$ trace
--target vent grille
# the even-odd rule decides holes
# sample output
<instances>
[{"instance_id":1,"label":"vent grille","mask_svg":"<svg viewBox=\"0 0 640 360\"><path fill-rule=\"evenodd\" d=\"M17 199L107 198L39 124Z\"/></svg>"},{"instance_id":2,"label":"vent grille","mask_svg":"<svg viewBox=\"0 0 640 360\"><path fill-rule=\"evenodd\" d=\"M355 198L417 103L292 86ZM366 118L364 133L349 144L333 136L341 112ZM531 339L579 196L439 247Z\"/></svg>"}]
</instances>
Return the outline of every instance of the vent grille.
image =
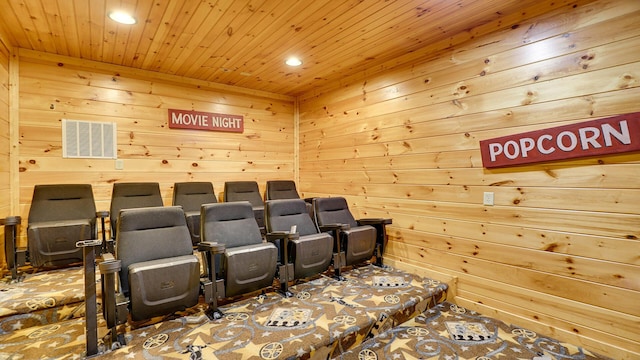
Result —
<instances>
[{"instance_id":1,"label":"vent grille","mask_svg":"<svg viewBox=\"0 0 640 360\"><path fill-rule=\"evenodd\" d=\"M64 158L92 158L117 159L116 136L116 123L81 121L62 119L63 155Z\"/></svg>"}]
</instances>

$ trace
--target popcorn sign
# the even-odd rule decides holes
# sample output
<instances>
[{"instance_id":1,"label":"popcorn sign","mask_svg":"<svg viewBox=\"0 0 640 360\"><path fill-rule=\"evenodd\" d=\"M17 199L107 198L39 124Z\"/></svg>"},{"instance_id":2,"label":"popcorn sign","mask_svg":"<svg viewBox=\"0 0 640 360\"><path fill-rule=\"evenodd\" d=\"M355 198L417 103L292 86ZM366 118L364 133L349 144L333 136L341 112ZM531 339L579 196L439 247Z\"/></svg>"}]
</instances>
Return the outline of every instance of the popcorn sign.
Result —
<instances>
[{"instance_id":1,"label":"popcorn sign","mask_svg":"<svg viewBox=\"0 0 640 360\"><path fill-rule=\"evenodd\" d=\"M491 168L549 161L636 151L640 151L640 112L558 127L485 140L480 141L480 145L483 164L484 168Z\"/></svg>"}]
</instances>

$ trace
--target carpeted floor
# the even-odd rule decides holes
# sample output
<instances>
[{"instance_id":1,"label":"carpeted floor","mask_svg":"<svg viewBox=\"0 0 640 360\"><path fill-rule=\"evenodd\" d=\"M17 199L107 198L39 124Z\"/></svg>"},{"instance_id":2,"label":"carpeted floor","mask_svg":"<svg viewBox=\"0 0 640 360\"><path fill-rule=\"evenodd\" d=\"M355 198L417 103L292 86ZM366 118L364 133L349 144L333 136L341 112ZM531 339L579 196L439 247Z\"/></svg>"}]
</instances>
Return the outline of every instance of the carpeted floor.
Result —
<instances>
[{"instance_id":1,"label":"carpeted floor","mask_svg":"<svg viewBox=\"0 0 640 360\"><path fill-rule=\"evenodd\" d=\"M106 352L103 345L97 359L293 359L388 360L415 359L468 359L587 360L607 358L519 327L507 324L444 301L447 285L392 269L368 266L347 271L345 283L323 275L292 287L295 297L286 299L275 293L229 302L221 306L224 317L212 322L204 314L205 306L201 305L150 324L136 324L137 328L126 327L126 346ZM85 348L83 298L82 270L77 267L41 274L30 274L20 283L1 282L0 284L0 351L0 359L82 359ZM107 328L99 315L99 326L103 333Z\"/></svg>"},{"instance_id":2,"label":"carpeted floor","mask_svg":"<svg viewBox=\"0 0 640 360\"><path fill-rule=\"evenodd\" d=\"M461 359L488 360L493 359L518 360L522 359L541 360L570 360L609 359L600 355L591 353L579 347L552 339L540 334L490 318L448 302L445 302L427 310L422 314L397 327L388 330L352 349L342 354L339 360L418 359L441 359L446 360Z\"/></svg>"},{"instance_id":3,"label":"carpeted floor","mask_svg":"<svg viewBox=\"0 0 640 360\"><path fill-rule=\"evenodd\" d=\"M100 355L99 359L151 359L172 358L249 359L328 358L336 356L374 335L381 329L398 325L422 313L446 298L446 284L396 270L367 266L345 272L346 281L341 281L325 276L291 287L296 297L286 298L274 293L230 303L221 307L225 315L219 320L209 321L200 308L191 309L179 318L128 331L126 346ZM48 358L71 359L80 358L84 349L83 320L77 319L39 327L27 328L0 336L0 358Z\"/></svg>"},{"instance_id":4,"label":"carpeted floor","mask_svg":"<svg viewBox=\"0 0 640 360\"><path fill-rule=\"evenodd\" d=\"M0 280L0 334L5 334L17 330L30 327L56 323L67 320L84 316L84 283L83 268L79 266L31 274L27 273L18 281L14 281L8 276Z\"/></svg>"}]
</instances>

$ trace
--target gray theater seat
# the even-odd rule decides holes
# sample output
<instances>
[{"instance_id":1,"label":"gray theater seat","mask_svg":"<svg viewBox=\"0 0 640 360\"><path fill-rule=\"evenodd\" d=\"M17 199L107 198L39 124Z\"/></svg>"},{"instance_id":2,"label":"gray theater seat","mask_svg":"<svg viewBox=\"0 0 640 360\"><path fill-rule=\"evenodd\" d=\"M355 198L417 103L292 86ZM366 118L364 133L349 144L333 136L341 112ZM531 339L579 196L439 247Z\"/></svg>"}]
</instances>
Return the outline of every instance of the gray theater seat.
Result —
<instances>
[{"instance_id":1,"label":"gray theater seat","mask_svg":"<svg viewBox=\"0 0 640 360\"><path fill-rule=\"evenodd\" d=\"M129 315L132 321L140 321L184 310L197 304L201 288L208 304L212 302L212 283L210 278L201 279L199 259L193 252L193 248L184 212L179 206L122 209L118 214L118 225L116 241L115 257L111 254L105 254L104 260L99 265L102 276L104 317L110 330L111 339L105 343L111 343L119 339L121 343L125 339L117 333L117 325L126 323ZM199 249L210 251L214 248L201 243ZM120 289L116 289L115 275L117 275Z\"/></svg>"},{"instance_id":2,"label":"gray theater seat","mask_svg":"<svg viewBox=\"0 0 640 360\"><path fill-rule=\"evenodd\" d=\"M301 198L297 190L296 183L292 180L270 180L266 182L265 199L266 200L293 199L299 199ZM312 202L311 204L312 199L310 198L308 199L303 199L306 201L306 205L309 215L313 216L312 209L313 211Z\"/></svg>"},{"instance_id":3,"label":"gray theater seat","mask_svg":"<svg viewBox=\"0 0 640 360\"><path fill-rule=\"evenodd\" d=\"M113 184L110 208L111 238L116 240L117 223L120 210L133 208L150 207L163 206L163 202L158 182L133 182L131 183L115 183Z\"/></svg>"},{"instance_id":4,"label":"gray theater seat","mask_svg":"<svg viewBox=\"0 0 640 360\"><path fill-rule=\"evenodd\" d=\"M185 213L193 245L195 245L200 242L200 214L202 204L217 203L217 199L215 195L213 185L209 182L180 182L174 184L173 193L173 199L172 204L182 207Z\"/></svg>"},{"instance_id":5,"label":"gray theater seat","mask_svg":"<svg viewBox=\"0 0 640 360\"><path fill-rule=\"evenodd\" d=\"M310 216L305 202L301 199L284 199L282 200L268 200L265 204L265 220L268 239L279 239L280 257L280 269L279 274L282 292L289 295L287 282L292 280L306 278L324 272L331 263L333 252L333 238L329 234L320 232ZM296 231L291 232L294 226Z\"/></svg>"},{"instance_id":6,"label":"gray theater seat","mask_svg":"<svg viewBox=\"0 0 640 360\"><path fill-rule=\"evenodd\" d=\"M220 297L231 297L263 289L272 286L275 275L277 263L277 247L271 243L263 242L261 234L250 203L245 201L237 202L206 204L201 207L201 236L203 241L216 243L224 245L225 249L223 253L216 257L215 268L217 283L217 292Z\"/></svg>"},{"instance_id":7,"label":"gray theater seat","mask_svg":"<svg viewBox=\"0 0 640 360\"><path fill-rule=\"evenodd\" d=\"M266 182L265 199L268 200L291 199L300 199L300 196L297 190L295 182L291 180L269 180Z\"/></svg>"},{"instance_id":8,"label":"gray theater seat","mask_svg":"<svg viewBox=\"0 0 640 360\"><path fill-rule=\"evenodd\" d=\"M261 231L261 233L264 233L265 226L264 221L264 203L260 194L257 182L253 181L234 181L230 182L225 182L224 189L224 202L248 201L252 206L256 220Z\"/></svg>"},{"instance_id":9,"label":"gray theater seat","mask_svg":"<svg viewBox=\"0 0 640 360\"><path fill-rule=\"evenodd\" d=\"M54 185L35 185L28 220L27 234L28 238L28 257L31 264L34 268L69 265L75 263L81 264L83 260L83 250L75 246L77 241L97 238L96 217L96 209L91 184L56 184Z\"/></svg>"},{"instance_id":10,"label":"gray theater seat","mask_svg":"<svg viewBox=\"0 0 640 360\"><path fill-rule=\"evenodd\" d=\"M340 273L340 267L354 265L371 260L376 249L376 265L382 265L382 258L383 248L386 242L386 225L391 223L391 219L361 219L357 222L349 210L345 197L333 197L329 198L315 198L313 202L316 223L321 231L333 231L335 241L334 250L338 255L334 261L334 267L338 277Z\"/></svg>"}]
</instances>

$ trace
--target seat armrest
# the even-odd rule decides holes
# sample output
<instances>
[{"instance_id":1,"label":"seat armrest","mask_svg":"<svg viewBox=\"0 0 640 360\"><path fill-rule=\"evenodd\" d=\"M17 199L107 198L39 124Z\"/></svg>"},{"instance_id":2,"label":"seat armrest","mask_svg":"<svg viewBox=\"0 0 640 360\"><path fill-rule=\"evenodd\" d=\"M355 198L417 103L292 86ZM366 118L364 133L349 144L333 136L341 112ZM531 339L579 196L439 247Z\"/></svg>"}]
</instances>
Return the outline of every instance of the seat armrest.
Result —
<instances>
[{"instance_id":1,"label":"seat armrest","mask_svg":"<svg viewBox=\"0 0 640 360\"><path fill-rule=\"evenodd\" d=\"M282 239L291 240L299 239L299 233L292 233L288 231L274 231L276 232L271 232L266 234L266 237L269 242L273 242L276 240Z\"/></svg>"},{"instance_id":2,"label":"seat armrest","mask_svg":"<svg viewBox=\"0 0 640 360\"><path fill-rule=\"evenodd\" d=\"M360 219L357 221L359 225L385 225L392 224L392 219L390 218L362 218L364 219Z\"/></svg>"},{"instance_id":3,"label":"seat armrest","mask_svg":"<svg viewBox=\"0 0 640 360\"><path fill-rule=\"evenodd\" d=\"M101 210L96 212L96 217L99 218L105 218L109 217L110 212L107 210Z\"/></svg>"},{"instance_id":4,"label":"seat armrest","mask_svg":"<svg viewBox=\"0 0 640 360\"><path fill-rule=\"evenodd\" d=\"M223 244L218 243L214 242L201 242L199 243L198 244L198 251L207 252L212 252L213 254L217 254L224 253L225 249L225 245Z\"/></svg>"},{"instance_id":5,"label":"seat armrest","mask_svg":"<svg viewBox=\"0 0 640 360\"><path fill-rule=\"evenodd\" d=\"M0 226L12 226L17 225L21 223L21 217L19 216L8 216L8 217L0 219Z\"/></svg>"},{"instance_id":6,"label":"seat armrest","mask_svg":"<svg viewBox=\"0 0 640 360\"><path fill-rule=\"evenodd\" d=\"M121 270L121 260L116 260L112 253L106 253L102 255L103 261L99 265L100 272L102 275L115 273Z\"/></svg>"},{"instance_id":7,"label":"seat armrest","mask_svg":"<svg viewBox=\"0 0 640 360\"><path fill-rule=\"evenodd\" d=\"M76 247L80 248L81 247L87 247L98 246L102 245L102 240L96 239L89 239L87 240L81 240L76 242Z\"/></svg>"},{"instance_id":8,"label":"seat armrest","mask_svg":"<svg viewBox=\"0 0 640 360\"><path fill-rule=\"evenodd\" d=\"M349 224L335 223L336 224L326 224L319 226L320 231L324 232L329 231L343 230L347 230L351 229Z\"/></svg>"}]
</instances>

